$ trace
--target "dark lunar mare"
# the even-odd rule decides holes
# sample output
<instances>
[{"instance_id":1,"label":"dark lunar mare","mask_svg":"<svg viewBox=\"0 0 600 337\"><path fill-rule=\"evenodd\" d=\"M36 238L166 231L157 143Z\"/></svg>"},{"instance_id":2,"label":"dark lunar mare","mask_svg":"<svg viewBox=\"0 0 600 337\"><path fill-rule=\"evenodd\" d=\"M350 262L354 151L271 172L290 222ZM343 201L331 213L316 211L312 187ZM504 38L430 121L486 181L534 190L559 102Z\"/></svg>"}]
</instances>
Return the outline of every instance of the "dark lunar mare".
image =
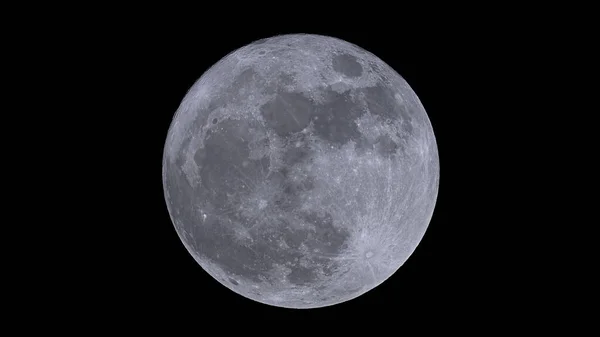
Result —
<instances>
[{"instance_id":1,"label":"dark lunar mare","mask_svg":"<svg viewBox=\"0 0 600 337\"><path fill-rule=\"evenodd\" d=\"M310 251L317 249L327 256L337 256L345 245L345 241L351 235L347 231L334 227L330 214L321 217L315 213L302 213L294 212L298 205L298 194L312 188L310 179L300 182L291 181L288 176L289 169L294 165L308 164L312 159L314 150L309 142L303 142L302 130L312 123L315 133L324 143L338 147L352 140L357 144L357 150L374 149L384 156L393 155L399 146L386 136L379 137L375 142L367 142L358 130L354 121L364 113L352 99L349 92L343 93L326 90L324 104L317 105L301 93L279 91L273 100L261 107L265 126L254 120L217 120L214 127L207 131L203 147L195 151L194 160L198 166L203 188L192 189L181 170L175 168L168 170L166 187L172 197L170 205L185 226L184 232L190 233L189 243L203 259L210 260L231 275L256 282L269 281L274 264L284 264L294 261L288 279L292 284L303 285L315 280L317 268L322 268L327 276L336 268L336 263L328 258L320 258L317 254L310 259L308 266L301 266L298 261L306 255L300 251L300 244L304 243ZM250 160L249 141L259 134L268 140L267 129L273 130L276 134L293 143L300 142L299 148L289 143L284 148L284 167L275 174L268 174L269 158ZM393 92L383 87L364 89L365 99L371 113L387 119L401 117L409 121L412 115L393 104ZM274 197L265 214L256 219L249 219L235 211L241 201L252 196L252 190L272 180L280 180L271 187ZM257 227L251 234L252 242L234 240L237 225ZM289 224L289 218L314 224L315 231L295 228ZM251 82L253 77L244 71L234 83L233 87L240 87L239 81ZM273 243L282 240L292 249L283 249ZM199 206L207 215L205 220L198 211ZM248 188L240 191L240 186L245 183ZM181 158L174 165L182 166ZM179 158L186 157L183 152Z\"/></svg>"},{"instance_id":2,"label":"dark lunar mare","mask_svg":"<svg viewBox=\"0 0 600 337\"><path fill-rule=\"evenodd\" d=\"M169 194L177 197L170 200L170 206L182 220L185 232L190 233L189 243L202 258L213 262L229 274L255 282L270 281L274 264L284 265L291 262L288 279L291 284L304 285L316 280L319 267L328 276L336 269L336 263L330 259L300 252L300 245L304 244L309 251L318 250L327 256L337 256L350 233L333 226L333 221L329 213L322 216L314 212L296 212L299 194L312 188L310 178L304 181L291 181L287 175L288 168L296 164L304 164L311 160L310 149L306 147L286 146L284 157L286 166L278 173L268 174L269 159L265 158L258 160L249 160L249 140L257 135L244 134L255 121L227 119L218 123L218 128L211 129L205 138L204 147L196 151L194 158L199 168L203 188L189 189L183 195L179 189L186 180L181 170L170 170L166 178ZM276 182L264 192L273 195L265 212L255 219L250 219L235 211L241 201L253 196L253 190L272 181ZM250 234L252 241L235 240L237 226L252 226L254 230ZM301 229L291 225L289 221L304 221L313 225L315 229ZM284 241L290 249L283 249L274 242ZM202 205L200 212L191 212L190 209L198 209L197 205ZM264 128L258 128L254 125L255 132L265 132ZM185 200L195 200L194 208L189 202L181 202ZM299 261L303 258L307 260L302 266ZM239 189L245 183L248 189ZM201 213L206 212L207 216L204 220Z\"/></svg>"},{"instance_id":3,"label":"dark lunar mare","mask_svg":"<svg viewBox=\"0 0 600 337\"><path fill-rule=\"evenodd\" d=\"M261 113L268 127L272 128L280 137L290 137L312 124L315 132L323 141L338 147L351 141L355 142L357 151L361 153L368 149L373 149L383 156L388 157L396 153L399 147L389 136L384 135L371 142L367 141L357 128L356 120L364 114L364 110L352 98L350 91L339 93L330 89L323 90L325 96L323 104L317 104L303 94L294 92L278 92L273 100L261 107ZM413 118L409 109L401 107L394 103L394 92L383 87L365 88L363 93L370 112L379 117L390 122L402 119L403 132L398 133L398 138L408 137L413 128L411 122ZM293 148L287 151L298 151Z\"/></svg>"}]
</instances>

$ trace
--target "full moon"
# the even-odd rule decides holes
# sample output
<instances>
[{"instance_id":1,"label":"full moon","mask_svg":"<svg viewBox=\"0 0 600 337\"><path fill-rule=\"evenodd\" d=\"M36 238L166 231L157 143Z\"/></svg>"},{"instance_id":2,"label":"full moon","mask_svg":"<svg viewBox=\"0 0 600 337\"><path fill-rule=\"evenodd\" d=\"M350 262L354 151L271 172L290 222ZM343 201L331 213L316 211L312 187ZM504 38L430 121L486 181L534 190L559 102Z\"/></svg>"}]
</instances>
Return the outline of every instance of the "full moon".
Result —
<instances>
[{"instance_id":1,"label":"full moon","mask_svg":"<svg viewBox=\"0 0 600 337\"><path fill-rule=\"evenodd\" d=\"M419 244L430 222L437 198L439 182L439 163L437 145L429 118L417 95L400 75L372 53L340 39L319 35L296 34L277 36L256 41L229 54L205 72L184 97L169 128L163 155L163 187L168 210L179 237L198 264L216 280L239 295L268 305L290 308L315 308L333 305L353 299L378 286L402 266Z\"/></svg>"}]
</instances>

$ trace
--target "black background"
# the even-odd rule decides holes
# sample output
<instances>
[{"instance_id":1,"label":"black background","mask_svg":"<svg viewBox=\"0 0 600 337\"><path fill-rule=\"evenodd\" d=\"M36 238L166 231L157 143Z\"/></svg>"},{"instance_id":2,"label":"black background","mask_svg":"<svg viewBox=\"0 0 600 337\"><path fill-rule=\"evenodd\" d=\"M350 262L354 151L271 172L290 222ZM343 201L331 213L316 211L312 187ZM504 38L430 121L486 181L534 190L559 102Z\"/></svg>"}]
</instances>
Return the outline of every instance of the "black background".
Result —
<instances>
[{"instance_id":1,"label":"black background","mask_svg":"<svg viewBox=\"0 0 600 337\"><path fill-rule=\"evenodd\" d=\"M151 25L131 25L110 34L96 33L97 44L90 44L81 53L90 56L84 76L96 78L97 91L91 90L83 97L99 111L85 123L94 126L93 140L86 145L106 159L90 163L96 174L93 206L87 204L80 211L91 218L92 233L82 243L85 254L76 255L76 275L68 284L80 307L130 321L134 317L172 322L180 322L195 316L203 321L227 317L276 319L371 320L391 317L390 323L405 317L470 317L479 319L494 316L513 294L514 268L506 265L511 244L501 247L498 237L505 227L497 203L506 201L502 186L507 181L512 166L503 159L513 143L493 136L499 128L507 125L497 115L508 106L492 97L518 71L508 66L514 51L503 46L501 35L490 31L484 41L469 27L452 26L432 31L427 27L384 29L334 29L313 25L281 26L277 29L248 27L217 31L209 24L181 28L158 22ZM334 36L358 45L378 56L406 79L421 100L431 120L438 144L441 170L439 193L433 217L425 236L409 260L386 282L356 299L330 307L307 310L295 310L272 307L249 300L227 289L202 270L180 242L169 217L162 188L162 155L168 129L174 114L187 91L206 70L226 54L257 39L285 33L312 33Z\"/></svg>"},{"instance_id":2,"label":"black background","mask_svg":"<svg viewBox=\"0 0 600 337\"><path fill-rule=\"evenodd\" d=\"M21 210L7 205L5 227L23 232L4 236L4 242L17 245L5 257L19 268L3 273L3 280L15 280L16 287L5 286L6 309L22 317L18 329L84 326L83 335L102 327L152 328L161 323L202 333L237 331L291 333L304 326L317 333L316 321L327 322L334 329L371 329L384 326L403 332L405 325L445 329L453 325L483 327L486 331L538 321L551 328L567 315L579 316L585 305L563 305L562 298L588 301L589 295L575 296L583 280L568 271L584 254L568 260L566 245L579 243L590 221L573 220L581 212L583 193L558 193L561 184L591 190L589 182L573 183L593 157L593 149L577 155L595 132L580 132L595 106L576 107L579 98L595 88L590 68L581 64L595 40L587 37L595 20L584 18L585 8L572 12L562 8L497 5L441 8L439 4L423 11L372 3L334 7L332 12L305 4L248 4L262 12L261 16L244 9L242 4L222 3L226 8L176 7L174 12L149 3L133 8L50 4L47 8L25 4L22 17L7 9L3 24L7 73L17 72L4 96L18 103L5 111L4 131L8 136L4 166L26 176L5 174L5 183L18 185L15 194L4 195L24 206ZM256 303L226 289L201 269L182 245L169 218L163 195L161 174L162 152L170 121L190 86L213 64L233 50L258 39L284 33L314 33L334 36L361 46L381 58L405 78L422 101L433 126L439 150L441 173L437 204L428 231L412 256L388 281L356 299L336 306L311 310L282 309ZM569 201L578 205L562 219L558 216ZM278 328L279 319L293 319L301 323Z\"/></svg>"}]
</instances>

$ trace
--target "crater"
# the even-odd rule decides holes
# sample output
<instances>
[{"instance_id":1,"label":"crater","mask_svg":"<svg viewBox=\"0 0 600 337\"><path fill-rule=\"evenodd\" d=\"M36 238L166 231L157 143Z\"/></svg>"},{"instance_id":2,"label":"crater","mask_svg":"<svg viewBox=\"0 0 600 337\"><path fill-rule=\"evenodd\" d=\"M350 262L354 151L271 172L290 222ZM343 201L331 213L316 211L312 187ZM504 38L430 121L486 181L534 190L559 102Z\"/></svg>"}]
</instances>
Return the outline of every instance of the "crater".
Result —
<instances>
[{"instance_id":1,"label":"crater","mask_svg":"<svg viewBox=\"0 0 600 337\"><path fill-rule=\"evenodd\" d=\"M239 284L235 279L229 278L228 277L229 282L233 284L234 285L239 285Z\"/></svg>"},{"instance_id":2,"label":"crater","mask_svg":"<svg viewBox=\"0 0 600 337\"><path fill-rule=\"evenodd\" d=\"M357 60L355 56L347 54L341 54L334 56L332 62L332 66L335 71L344 75L352 78L359 77L363 74L363 69L361 65Z\"/></svg>"}]
</instances>

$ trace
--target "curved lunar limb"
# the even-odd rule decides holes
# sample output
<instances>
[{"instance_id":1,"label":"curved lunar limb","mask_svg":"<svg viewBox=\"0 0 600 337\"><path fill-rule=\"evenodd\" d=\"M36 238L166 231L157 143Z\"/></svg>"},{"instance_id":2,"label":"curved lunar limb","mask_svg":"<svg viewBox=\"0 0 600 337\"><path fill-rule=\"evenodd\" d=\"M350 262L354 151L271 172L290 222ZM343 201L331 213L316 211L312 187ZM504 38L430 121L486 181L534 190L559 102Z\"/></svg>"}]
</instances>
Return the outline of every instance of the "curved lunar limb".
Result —
<instances>
[{"instance_id":1,"label":"curved lunar limb","mask_svg":"<svg viewBox=\"0 0 600 337\"><path fill-rule=\"evenodd\" d=\"M403 78L376 56L355 45L332 37L299 34L278 36L256 41L229 54L203 74L186 95L176 113L168 133L163 157L163 182L166 201L173 223L184 245L206 272L236 293L262 303L289 308L314 308L337 304L357 297L385 281L407 260L422 238L430 221L437 197L439 180L439 161L434 133L427 115L417 96Z\"/></svg>"}]
</instances>

